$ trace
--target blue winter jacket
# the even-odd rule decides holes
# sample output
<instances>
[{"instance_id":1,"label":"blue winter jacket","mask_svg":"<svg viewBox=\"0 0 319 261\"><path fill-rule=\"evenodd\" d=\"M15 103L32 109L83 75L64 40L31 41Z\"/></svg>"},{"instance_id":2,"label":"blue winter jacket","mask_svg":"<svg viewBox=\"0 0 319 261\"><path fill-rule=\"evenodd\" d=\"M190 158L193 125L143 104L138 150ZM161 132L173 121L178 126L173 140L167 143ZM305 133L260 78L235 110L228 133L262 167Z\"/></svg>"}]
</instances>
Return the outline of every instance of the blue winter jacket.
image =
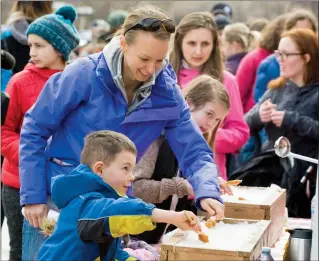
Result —
<instances>
[{"instance_id":1,"label":"blue winter jacket","mask_svg":"<svg viewBox=\"0 0 319 261\"><path fill-rule=\"evenodd\" d=\"M254 89L254 97L255 103L258 103L259 99L263 96L267 89L268 85L269 82L274 79L278 78L280 75L280 67L278 62L274 54L272 54L261 62L258 68L256 77L256 81Z\"/></svg>"},{"instance_id":2,"label":"blue winter jacket","mask_svg":"<svg viewBox=\"0 0 319 261\"><path fill-rule=\"evenodd\" d=\"M8 70L1 68L1 91L5 92L7 85L12 76L12 71L10 70Z\"/></svg>"},{"instance_id":3,"label":"blue winter jacket","mask_svg":"<svg viewBox=\"0 0 319 261\"><path fill-rule=\"evenodd\" d=\"M100 130L110 130L122 133L129 137L136 145L138 153L137 161L139 160L151 143L157 139L164 130L167 139L178 160L181 171L192 185L196 196L195 201L196 206L200 208L199 201L204 198L213 198L222 202L218 182L218 172L213 160L212 152L196 124L191 118L190 111L176 82L176 76L171 66L167 64L156 78L152 86L149 96L133 110L129 112L127 103L121 89L117 87L112 76L103 51L88 57L79 59L67 66L63 72L53 75L46 84L33 107L26 113L21 131L19 167L21 187L20 192L20 204L45 204L50 193L50 179L57 174L66 174L79 164L80 154L84 144L84 137L90 132ZM52 161L52 157L70 164L72 167L62 166ZM74 186L70 184L70 190Z\"/></svg>"},{"instance_id":4,"label":"blue winter jacket","mask_svg":"<svg viewBox=\"0 0 319 261\"><path fill-rule=\"evenodd\" d=\"M38 257L40 261L57 261L94 260L98 257L102 260L117 260L122 261L136 260L136 258L130 257L128 253L122 250L121 243L121 236L128 234L138 234L145 231L153 230L155 226L151 220L152 210L156 207L152 204L148 204L139 199L124 197L120 196L111 186L103 181L101 177L92 172L87 165L80 165L68 175L58 175L52 179L52 198L55 203L61 210L57 223L51 236L44 242L39 251ZM72 183L73 189L69 188Z\"/></svg>"}]
</instances>

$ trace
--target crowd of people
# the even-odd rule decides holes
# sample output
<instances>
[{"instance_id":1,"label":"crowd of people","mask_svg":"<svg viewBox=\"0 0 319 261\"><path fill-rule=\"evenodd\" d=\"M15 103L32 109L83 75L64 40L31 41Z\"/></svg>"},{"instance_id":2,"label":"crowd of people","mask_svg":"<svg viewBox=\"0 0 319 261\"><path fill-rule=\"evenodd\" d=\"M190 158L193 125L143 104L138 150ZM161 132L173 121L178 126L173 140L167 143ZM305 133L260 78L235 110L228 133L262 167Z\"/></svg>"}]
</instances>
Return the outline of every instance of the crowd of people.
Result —
<instances>
[{"instance_id":1,"label":"crowd of people","mask_svg":"<svg viewBox=\"0 0 319 261\"><path fill-rule=\"evenodd\" d=\"M317 20L311 11L298 9L270 20L262 19L246 22L233 22L233 10L229 4L221 3L215 5L210 12L194 12L185 15L177 24L159 8L148 4L138 5L129 11L117 10L110 13L106 20L100 19L92 21L89 40L81 46L81 35L75 27L77 13L73 6L64 6L53 12L52 1L15 1L1 36L1 55L2 65L2 122L1 131L2 197L3 213L7 218L10 240L10 260L129 260L158 258L149 244L159 243L163 234L176 227L198 231L197 210L205 211L216 220L224 219L224 208L221 193L233 194L226 184L227 179L241 179L244 185L265 187L276 184L287 190L287 208L290 217L310 218L310 203L315 192L317 166L298 160L278 158L274 151L274 143L281 135L290 139L292 151L317 159L319 134L318 117L319 57ZM49 237L43 233L43 223L50 209L60 213L56 226ZM310 167L312 171L304 185L299 181ZM120 240L123 235L130 235L130 240Z\"/></svg>"}]
</instances>

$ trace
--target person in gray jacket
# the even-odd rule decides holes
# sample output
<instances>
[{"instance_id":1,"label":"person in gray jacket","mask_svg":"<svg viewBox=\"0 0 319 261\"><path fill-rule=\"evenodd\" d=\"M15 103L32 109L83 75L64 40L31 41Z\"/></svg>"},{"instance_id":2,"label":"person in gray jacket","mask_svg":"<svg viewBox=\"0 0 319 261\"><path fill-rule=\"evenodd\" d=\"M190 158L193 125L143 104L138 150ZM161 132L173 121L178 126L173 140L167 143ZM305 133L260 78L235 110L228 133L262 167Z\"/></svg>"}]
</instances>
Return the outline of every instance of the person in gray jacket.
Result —
<instances>
[{"instance_id":1,"label":"person in gray jacket","mask_svg":"<svg viewBox=\"0 0 319 261\"><path fill-rule=\"evenodd\" d=\"M294 29L283 34L279 43L278 50L274 52L280 65L280 77L270 82L268 86L268 90L259 101L259 102L244 116L252 132L258 133L264 126L268 136L268 140L262 145L262 151L272 149L276 140L281 136L285 136L290 140L293 152L314 158L318 158L318 140L319 136L318 113L318 92L319 88L318 57L318 42L317 35L309 29ZM282 186L287 189L287 205L290 217L299 217L310 218L310 207L311 199L315 191L316 165L313 166L312 174L309 178L310 190L307 191L306 186L300 186L300 181L310 164L299 160L295 160L287 177L283 177L283 182Z\"/></svg>"}]
</instances>

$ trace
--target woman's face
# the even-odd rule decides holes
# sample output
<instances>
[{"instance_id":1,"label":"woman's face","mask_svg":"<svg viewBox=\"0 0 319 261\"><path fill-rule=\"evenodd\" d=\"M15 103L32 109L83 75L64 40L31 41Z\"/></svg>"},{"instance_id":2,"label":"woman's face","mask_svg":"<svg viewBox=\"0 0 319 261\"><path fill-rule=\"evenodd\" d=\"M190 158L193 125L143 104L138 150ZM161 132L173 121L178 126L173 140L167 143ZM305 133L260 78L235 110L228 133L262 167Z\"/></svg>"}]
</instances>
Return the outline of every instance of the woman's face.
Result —
<instances>
[{"instance_id":1,"label":"woman's face","mask_svg":"<svg viewBox=\"0 0 319 261\"><path fill-rule=\"evenodd\" d=\"M305 68L306 61L305 60L305 55L301 54L300 55L300 51L294 41L292 40L288 37L283 37L280 41L278 48L278 50L281 55L278 56L278 61L280 65L280 75L297 83L300 79L303 79Z\"/></svg>"},{"instance_id":2,"label":"woman's face","mask_svg":"<svg viewBox=\"0 0 319 261\"><path fill-rule=\"evenodd\" d=\"M207 102L203 107L197 108L189 101L188 102L191 113L192 116L195 121L203 134L204 134L213 130L218 124L224 120L228 113L228 111L221 103L214 101L216 102Z\"/></svg>"},{"instance_id":3,"label":"woman's face","mask_svg":"<svg viewBox=\"0 0 319 261\"><path fill-rule=\"evenodd\" d=\"M189 31L184 37L182 41L182 51L183 57L187 63L191 68L196 68L201 66L205 64L209 58L214 48L213 43L213 38L212 33L209 29L205 28L194 29Z\"/></svg>"},{"instance_id":4,"label":"woman's face","mask_svg":"<svg viewBox=\"0 0 319 261\"><path fill-rule=\"evenodd\" d=\"M160 69L167 55L169 46L169 41L156 39L150 32L138 31L134 42L129 45L126 42L124 36L121 36L121 45L124 55L124 60L127 66L127 68L132 79L140 82L144 82L150 79L154 73Z\"/></svg>"}]
</instances>

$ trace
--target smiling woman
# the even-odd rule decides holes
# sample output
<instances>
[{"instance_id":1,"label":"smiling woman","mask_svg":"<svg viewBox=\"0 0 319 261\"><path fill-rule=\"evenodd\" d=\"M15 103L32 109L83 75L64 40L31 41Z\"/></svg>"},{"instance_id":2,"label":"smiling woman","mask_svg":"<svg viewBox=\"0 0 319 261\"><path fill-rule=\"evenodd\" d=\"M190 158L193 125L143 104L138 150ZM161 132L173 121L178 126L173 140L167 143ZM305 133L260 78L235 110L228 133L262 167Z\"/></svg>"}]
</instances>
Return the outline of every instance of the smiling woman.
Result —
<instances>
[{"instance_id":1,"label":"smiling woman","mask_svg":"<svg viewBox=\"0 0 319 261\"><path fill-rule=\"evenodd\" d=\"M164 133L178 160L184 175L192 185L196 195L195 200L196 206L205 210L219 219L224 216L224 208L221 202L217 168L212 159L212 153L199 130L191 119L189 109L176 83L176 75L166 59L170 39L175 27L163 11L153 5L143 5L132 9L124 22L122 29L104 48L102 52L78 59L66 67L63 72L53 75L46 84L34 106L27 112L21 132L20 147L20 170L21 192L20 203L25 206L26 225L33 235L38 233L36 229L49 208L58 210L56 205L50 199L51 178L62 173L67 174L80 163L80 153L84 143L84 137L93 131L104 130L113 130L126 135L133 141L137 149L137 160L139 160L153 141ZM37 259L32 256L27 260ZM127 193L131 195L131 188ZM61 260L58 256L55 260Z\"/></svg>"}]
</instances>

